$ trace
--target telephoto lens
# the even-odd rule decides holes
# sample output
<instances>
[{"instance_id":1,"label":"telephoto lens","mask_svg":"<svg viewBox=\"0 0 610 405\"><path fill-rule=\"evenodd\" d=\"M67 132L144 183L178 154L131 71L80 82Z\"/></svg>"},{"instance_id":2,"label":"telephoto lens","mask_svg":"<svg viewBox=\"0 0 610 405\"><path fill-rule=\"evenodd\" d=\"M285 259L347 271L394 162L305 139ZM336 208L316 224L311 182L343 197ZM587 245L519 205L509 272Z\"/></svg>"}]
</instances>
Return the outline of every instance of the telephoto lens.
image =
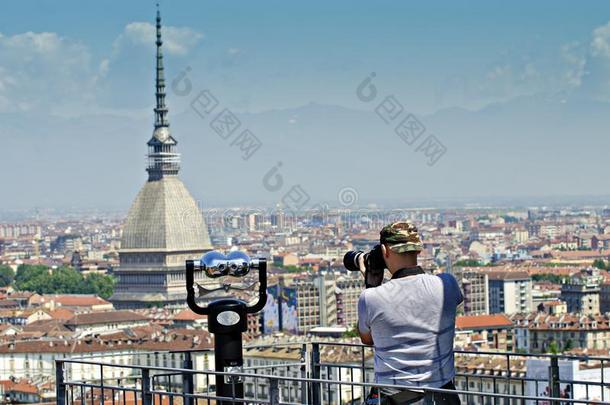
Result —
<instances>
[{"instance_id":1,"label":"telephoto lens","mask_svg":"<svg viewBox=\"0 0 610 405\"><path fill-rule=\"evenodd\" d=\"M365 270L365 284L366 288L376 287L382 284L384 278L385 260L384 262L381 245L377 244L370 252L356 251L348 251L344 256L343 262L346 269L350 271L359 271L360 269L358 263L362 254Z\"/></svg>"},{"instance_id":2,"label":"telephoto lens","mask_svg":"<svg viewBox=\"0 0 610 405\"><path fill-rule=\"evenodd\" d=\"M349 251L344 255L343 262L344 266L347 270L352 271L359 271L360 269L358 263L359 257L365 253L362 251Z\"/></svg>"}]
</instances>

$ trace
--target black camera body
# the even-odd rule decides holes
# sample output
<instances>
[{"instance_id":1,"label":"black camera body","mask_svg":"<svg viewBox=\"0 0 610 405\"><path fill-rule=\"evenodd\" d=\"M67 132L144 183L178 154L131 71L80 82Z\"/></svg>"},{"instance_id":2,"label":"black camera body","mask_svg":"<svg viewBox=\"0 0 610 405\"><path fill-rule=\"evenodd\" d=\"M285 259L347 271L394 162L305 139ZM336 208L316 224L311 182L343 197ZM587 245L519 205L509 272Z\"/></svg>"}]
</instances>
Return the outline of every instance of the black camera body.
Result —
<instances>
[{"instance_id":1,"label":"black camera body","mask_svg":"<svg viewBox=\"0 0 610 405\"><path fill-rule=\"evenodd\" d=\"M358 262L362 254L364 255L365 275L365 287L367 288L376 287L382 284L384 276L385 263L381 249L381 245L377 244L373 249L368 252L358 251L348 251L344 256L343 262L346 269L352 271L358 271L360 270Z\"/></svg>"}]
</instances>

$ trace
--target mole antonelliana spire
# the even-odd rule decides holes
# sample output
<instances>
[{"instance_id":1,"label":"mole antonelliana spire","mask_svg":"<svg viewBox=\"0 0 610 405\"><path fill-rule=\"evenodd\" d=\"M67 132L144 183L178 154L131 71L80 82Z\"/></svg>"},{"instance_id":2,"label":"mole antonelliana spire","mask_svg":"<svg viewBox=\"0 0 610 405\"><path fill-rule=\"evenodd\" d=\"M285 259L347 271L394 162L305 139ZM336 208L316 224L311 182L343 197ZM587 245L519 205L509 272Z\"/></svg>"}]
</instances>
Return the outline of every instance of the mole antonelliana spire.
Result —
<instances>
[{"instance_id":1,"label":"mole antonelliana spire","mask_svg":"<svg viewBox=\"0 0 610 405\"><path fill-rule=\"evenodd\" d=\"M111 300L116 307L124 308L146 307L159 302L165 305L186 306L185 263L186 259L196 259L212 248L207 228L199 208L191 195L178 176L180 165L180 156L176 151L177 142L171 135L166 104L165 83L162 48L161 15L157 8L156 23L156 59L154 125L153 135L148 142L148 180L141 189L130 209L124 226L119 254L120 266L115 272L118 278L118 282Z\"/></svg>"},{"instance_id":2,"label":"mole antonelliana spire","mask_svg":"<svg viewBox=\"0 0 610 405\"><path fill-rule=\"evenodd\" d=\"M154 109L155 113L155 128L164 127L169 127L169 122L167 118L167 114L168 110L165 104L165 85L163 61L162 47L161 20L159 6L157 3L156 30L156 49L157 53L156 58L156 108Z\"/></svg>"},{"instance_id":3,"label":"mole antonelliana spire","mask_svg":"<svg viewBox=\"0 0 610 405\"><path fill-rule=\"evenodd\" d=\"M149 181L155 181L169 175L177 175L180 168L180 155L175 151L177 142L172 136L169 128L168 111L165 100L166 96L162 48L161 19L160 11L157 4L156 29L156 69L155 92L156 104L154 109L155 119L153 135L149 142L148 165Z\"/></svg>"}]
</instances>

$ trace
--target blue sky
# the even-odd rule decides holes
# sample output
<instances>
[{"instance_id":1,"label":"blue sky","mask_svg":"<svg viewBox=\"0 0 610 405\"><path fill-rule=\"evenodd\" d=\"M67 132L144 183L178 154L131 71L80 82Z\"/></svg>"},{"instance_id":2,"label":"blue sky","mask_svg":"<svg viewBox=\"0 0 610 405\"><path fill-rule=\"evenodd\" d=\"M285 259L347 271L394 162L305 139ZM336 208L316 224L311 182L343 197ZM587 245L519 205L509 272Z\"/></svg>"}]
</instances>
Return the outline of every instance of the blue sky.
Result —
<instances>
[{"instance_id":1,"label":"blue sky","mask_svg":"<svg viewBox=\"0 0 610 405\"><path fill-rule=\"evenodd\" d=\"M192 66L196 78L211 85L238 109L252 111L299 106L312 101L353 107L356 102L349 90L365 74L375 70L381 83L401 96L415 111L428 112L454 105L476 108L491 102L535 91L554 92L570 85L560 80L571 69L577 69L565 58L568 51L574 59L583 58L592 39L593 30L610 22L610 4L603 2L578 3L557 1L518 2L493 1L461 2L361 2L345 1L329 2L167 1L161 4L165 24L183 30L176 40L182 46L179 52L166 51L169 75L186 66ZM103 70L104 76L95 84L96 102L100 107L117 108L117 98L124 108L147 108L152 100L142 88L151 82L150 49L143 30L126 31L131 23L153 23L154 1L109 2L49 1L23 1L4 4L0 22L2 36L9 37L29 32L56 34L64 47L78 46L86 59L78 74L93 76Z\"/></svg>"},{"instance_id":2,"label":"blue sky","mask_svg":"<svg viewBox=\"0 0 610 405\"><path fill-rule=\"evenodd\" d=\"M547 112L551 105L568 104L577 121L582 121L579 132L593 134L590 143L603 139L607 122L585 117L592 108L606 115L610 98L610 3L555 1L435 1L417 2L395 1L359 2L353 1L263 2L241 1L161 1L168 83L188 66L194 87L211 89L230 109L242 114L263 114L274 110L299 109L312 103L370 112L355 96L356 85L371 72L376 72L376 85L387 94L394 94L409 111L419 114L449 133L441 134L448 140L472 135L476 128L448 126L444 113L456 108L476 115L482 123L502 110L502 120L485 130L506 126L520 114L513 109L525 104ZM127 127L112 120L130 120L129 128L143 128L128 141L142 150L150 130L145 122L152 123L154 43L153 36L155 1L84 2L80 1L22 1L5 3L0 18L0 112L9 124L0 127L0 137L19 136L18 150L27 151L28 145L46 134L58 141L70 139L66 133L80 130L77 125L56 120L83 120L96 123L80 141L67 146L71 155L87 153L95 142L92 138ZM555 182L551 172L542 181L550 187L526 187L521 180L503 190L508 195L600 194L599 181L572 179L578 187ZM189 114L189 100L169 92L170 121L179 128L181 117ZM565 158L577 145L570 143L571 132L557 133L550 157ZM502 195L501 189L492 192L480 187L450 189L451 196ZM48 161L44 166L57 176L66 176L70 168ZM92 185L81 204L95 204L101 196ZM24 167L25 179L34 190L45 185ZM80 181L107 186L113 183L99 174ZM60 205L75 202L59 194L51 196L47 204ZM441 175L425 167L427 181L443 185ZM463 172L469 184L489 181L472 172ZM532 122L557 120L553 115L538 115ZM242 203L241 197L227 193L226 202ZM443 196L438 187L424 190L428 195ZM118 160L116 172L134 169ZM188 148L188 134L175 134ZM6 182L21 196L20 183ZM273 116L265 115L269 120L260 127L273 127ZM185 174L186 179L198 187L196 176ZM27 204L18 197L6 206ZM305 151L314 152L316 145L302 145ZM537 137L543 129L531 129L531 137ZM541 171L555 163L540 162ZM532 165L520 179L539 168ZM364 133L354 141L369 142ZM363 191L363 199L375 200ZM197 129L184 126L183 133ZM346 123L344 132L354 130ZM33 197L23 197L30 205Z\"/></svg>"}]
</instances>

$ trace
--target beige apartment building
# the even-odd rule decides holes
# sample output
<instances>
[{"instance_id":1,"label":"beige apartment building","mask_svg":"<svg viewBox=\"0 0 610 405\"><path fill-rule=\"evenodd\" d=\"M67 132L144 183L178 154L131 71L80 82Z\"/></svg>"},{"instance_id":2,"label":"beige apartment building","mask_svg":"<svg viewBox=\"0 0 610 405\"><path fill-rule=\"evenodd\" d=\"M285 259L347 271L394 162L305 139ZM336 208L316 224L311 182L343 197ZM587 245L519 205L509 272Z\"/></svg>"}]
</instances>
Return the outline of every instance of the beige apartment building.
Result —
<instances>
[{"instance_id":1,"label":"beige apartment building","mask_svg":"<svg viewBox=\"0 0 610 405\"><path fill-rule=\"evenodd\" d=\"M601 284L603 280L597 269L587 268L570 278L567 283L561 285L561 299L567 303L567 308L568 312L589 315L600 314L600 300Z\"/></svg>"},{"instance_id":2,"label":"beige apartment building","mask_svg":"<svg viewBox=\"0 0 610 405\"><path fill-rule=\"evenodd\" d=\"M458 281L464 297L463 308L464 315L483 315L489 313L489 300L488 277L486 273L479 271L466 268L459 268L454 271L454 275Z\"/></svg>"},{"instance_id":3,"label":"beige apartment building","mask_svg":"<svg viewBox=\"0 0 610 405\"><path fill-rule=\"evenodd\" d=\"M489 289L489 313L502 313L509 314L529 312L533 310L532 291L532 282L528 273L524 271L494 271L488 271Z\"/></svg>"},{"instance_id":4,"label":"beige apartment building","mask_svg":"<svg viewBox=\"0 0 610 405\"><path fill-rule=\"evenodd\" d=\"M310 329L320 326L332 326L337 324L337 305L335 292L336 286L334 275L330 273L309 275L303 277L296 277L294 281L297 292L297 301L298 329L300 333L307 333Z\"/></svg>"},{"instance_id":5,"label":"beige apartment building","mask_svg":"<svg viewBox=\"0 0 610 405\"><path fill-rule=\"evenodd\" d=\"M533 313L525 315L515 315L511 317L514 325L514 331L516 339L516 348L539 353L550 351L552 343L558 351L572 349L610 349L610 318L606 315L583 315L567 314L553 315L542 313Z\"/></svg>"},{"instance_id":6,"label":"beige apartment building","mask_svg":"<svg viewBox=\"0 0 610 405\"><path fill-rule=\"evenodd\" d=\"M337 324L349 328L353 327L358 322L358 311L357 306L360 295L364 288L364 280L359 273L355 277L348 275L343 275L338 277L336 281L336 288Z\"/></svg>"}]
</instances>

